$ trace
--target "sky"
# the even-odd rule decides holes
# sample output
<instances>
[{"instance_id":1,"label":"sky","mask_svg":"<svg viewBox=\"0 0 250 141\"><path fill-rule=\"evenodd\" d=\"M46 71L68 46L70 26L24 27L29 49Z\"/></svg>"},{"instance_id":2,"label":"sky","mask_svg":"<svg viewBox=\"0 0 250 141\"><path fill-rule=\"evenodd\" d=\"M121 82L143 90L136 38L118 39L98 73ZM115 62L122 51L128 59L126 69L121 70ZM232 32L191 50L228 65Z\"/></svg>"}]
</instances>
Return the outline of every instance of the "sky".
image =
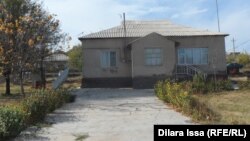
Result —
<instances>
[{"instance_id":1,"label":"sky","mask_svg":"<svg viewBox=\"0 0 250 141\"><path fill-rule=\"evenodd\" d=\"M58 15L55 17L61 21L61 28L63 32L67 33L72 37L71 46L80 44L78 37L91 33L106 29L120 24L122 20L122 13L126 12L126 20L168 20L174 23L191 27L213 31L218 31L216 4L216 0L39 0L43 2L44 8L53 14ZM236 51L242 52L246 51L250 54L250 0L218 0L220 22L221 32L230 34L230 36L226 37L226 52L233 52L233 44L232 40L234 37L235 41Z\"/></svg>"}]
</instances>

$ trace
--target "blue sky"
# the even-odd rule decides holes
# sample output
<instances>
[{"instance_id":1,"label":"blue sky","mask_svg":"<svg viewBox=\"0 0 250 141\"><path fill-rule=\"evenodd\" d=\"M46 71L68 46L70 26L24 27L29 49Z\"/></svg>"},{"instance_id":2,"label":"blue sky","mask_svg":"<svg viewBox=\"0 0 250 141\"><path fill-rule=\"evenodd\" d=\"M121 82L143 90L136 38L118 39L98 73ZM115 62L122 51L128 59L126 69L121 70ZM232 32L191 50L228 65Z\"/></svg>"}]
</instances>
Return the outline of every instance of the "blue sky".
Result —
<instances>
[{"instance_id":1,"label":"blue sky","mask_svg":"<svg viewBox=\"0 0 250 141\"><path fill-rule=\"evenodd\" d=\"M122 20L121 15L124 11L126 14L127 20L169 20L175 23L193 27L200 29L207 29L213 31L218 31L217 24L216 5L215 0L40 0L44 2L44 7L52 13L56 14L62 25L61 27L63 31L70 34L73 39L70 44L72 45L79 44L78 37L82 35L87 34L115 26L120 24L121 20ZM218 0L219 5L219 9L221 32L230 34L230 36L226 38L226 48L227 52L232 51L232 38L235 38L237 47L236 51L246 51L250 53L250 0Z\"/></svg>"}]
</instances>

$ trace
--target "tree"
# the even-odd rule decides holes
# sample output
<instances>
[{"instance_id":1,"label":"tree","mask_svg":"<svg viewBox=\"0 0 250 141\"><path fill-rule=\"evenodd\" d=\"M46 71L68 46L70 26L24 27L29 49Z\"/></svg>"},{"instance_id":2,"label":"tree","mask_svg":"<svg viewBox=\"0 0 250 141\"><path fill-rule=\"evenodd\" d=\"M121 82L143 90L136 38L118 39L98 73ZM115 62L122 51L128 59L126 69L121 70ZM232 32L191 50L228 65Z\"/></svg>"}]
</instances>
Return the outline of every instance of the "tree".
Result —
<instances>
[{"instance_id":1,"label":"tree","mask_svg":"<svg viewBox=\"0 0 250 141\"><path fill-rule=\"evenodd\" d=\"M15 18L17 13L14 12L16 12L13 4L11 3L15 1L0 0L0 40L1 60L1 66L2 74L5 78L6 84L6 90L5 94L8 95L10 95L10 75L12 71L12 68L14 57L13 53L14 49L15 40L13 40L14 38L14 22L13 18ZM10 14L11 12L15 14ZM17 5L19 4L17 3L16 3Z\"/></svg>"},{"instance_id":2,"label":"tree","mask_svg":"<svg viewBox=\"0 0 250 141\"><path fill-rule=\"evenodd\" d=\"M78 46L74 46L69 52L68 50L69 61L69 65L71 68L79 70L79 71L82 70L83 64L83 53L82 46L80 45L76 45Z\"/></svg>"},{"instance_id":3,"label":"tree","mask_svg":"<svg viewBox=\"0 0 250 141\"><path fill-rule=\"evenodd\" d=\"M235 62L235 58L234 55L230 54L227 54L226 57L227 63L231 63Z\"/></svg>"},{"instance_id":4,"label":"tree","mask_svg":"<svg viewBox=\"0 0 250 141\"><path fill-rule=\"evenodd\" d=\"M238 55L237 57L237 61L240 65L241 64L245 65L250 63L250 56L246 53L242 53Z\"/></svg>"},{"instance_id":5,"label":"tree","mask_svg":"<svg viewBox=\"0 0 250 141\"><path fill-rule=\"evenodd\" d=\"M0 52L2 49L2 56L1 61L3 69L3 73L6 78L6 94L10 94L9 75L13 72L19 74L21 92L24 96L23 79L23 72L28 70L37 69L38 63L40 61L40 66L43 76L43 61L49 51L56 47L55 45L61 41L65 35L61 33L59 26L59 21L54 18L54 15L51 15L42 8L41 4L34 2L30 0L1 0L0 3L0 39Z\"/></svg>"}]
</instances>

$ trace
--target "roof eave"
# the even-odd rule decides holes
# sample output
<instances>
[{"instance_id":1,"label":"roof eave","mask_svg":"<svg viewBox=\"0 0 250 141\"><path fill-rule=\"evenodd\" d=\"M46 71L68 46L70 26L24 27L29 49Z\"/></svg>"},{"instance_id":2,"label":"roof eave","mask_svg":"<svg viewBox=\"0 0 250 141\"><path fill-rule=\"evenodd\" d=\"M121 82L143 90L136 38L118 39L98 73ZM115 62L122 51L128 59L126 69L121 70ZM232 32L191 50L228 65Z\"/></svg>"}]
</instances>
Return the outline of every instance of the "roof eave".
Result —
<instances>
[{"instance_id":1,"label":"roof eave","mask_svg":"<svg viewBox=\"0 0 250 141\"><path fill-rule=\"evenodd\" d=\"M164 36L167 37L190 37L205 36L224 36L225 37L231 35L229 34L220 34L216 35L174 35ZM78 38L80 41L84 40L88 40L103 39L108 39L121 38L125 38L123 37L82 37ZM134 36L132 37L126 37L129 38L141 38L145 36Z\"/></svg>"}]
</instances>

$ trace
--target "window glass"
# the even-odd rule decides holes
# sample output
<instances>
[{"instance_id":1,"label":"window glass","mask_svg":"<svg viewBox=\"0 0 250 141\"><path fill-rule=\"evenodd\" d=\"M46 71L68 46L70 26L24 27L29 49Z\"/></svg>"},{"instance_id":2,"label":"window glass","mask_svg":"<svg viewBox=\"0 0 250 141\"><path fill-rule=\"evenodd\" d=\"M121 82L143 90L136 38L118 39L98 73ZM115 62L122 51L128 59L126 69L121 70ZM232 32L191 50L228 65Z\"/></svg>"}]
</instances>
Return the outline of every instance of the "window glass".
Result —
<instances>
[{"instance_id":1,"label":"window glass","mask_svg":"<svg viewBox=\"0 0 250 141\"><path fill-rule=\"evenodd\" d=\"M100 59L102 69L103 68L115 67L116 65L116 52L112 51L106 51L102 52Z\"/></svg>"},{"instance_id":2,"label":"window glass","mask_svg":"<svg viewBox=\"0 0 250 141\"><path fill-rule=\"evenodd\" d=\"M116 52L110 52L110 65L111 67L115 67L116 65Z\"/></svg>"},{"instance_id":3,"label":"window glass","mask_svg":"<svg viewBox=\"0 0 250 141\"><path fill-rule=\"evenodd\" d=\"M181 49L178 49L178 64L185 64L185 52L183 48L179 48Z\"/></svg>"},{"instance_id":4,"label":"window glass","mask_svg":"<svg viewBox=\"0 0 250 141\"><path fill-rule=\"evenodd\" d=\"M195 65L208 64L208 48L181 48L179 49L178 50L178 64L186 64Z\"/></svg>"},{"instance_id":5,"label":"window glass","mask_svg":"<svg viewBox=\"0 0 250 141\"><path fill-rule=\"evenodd\" d=\"M158 48L147 48L149 49L145 49L145 65L156 66L161 65L162 63L162 50Z\"/></svg>"}]
</instances>

